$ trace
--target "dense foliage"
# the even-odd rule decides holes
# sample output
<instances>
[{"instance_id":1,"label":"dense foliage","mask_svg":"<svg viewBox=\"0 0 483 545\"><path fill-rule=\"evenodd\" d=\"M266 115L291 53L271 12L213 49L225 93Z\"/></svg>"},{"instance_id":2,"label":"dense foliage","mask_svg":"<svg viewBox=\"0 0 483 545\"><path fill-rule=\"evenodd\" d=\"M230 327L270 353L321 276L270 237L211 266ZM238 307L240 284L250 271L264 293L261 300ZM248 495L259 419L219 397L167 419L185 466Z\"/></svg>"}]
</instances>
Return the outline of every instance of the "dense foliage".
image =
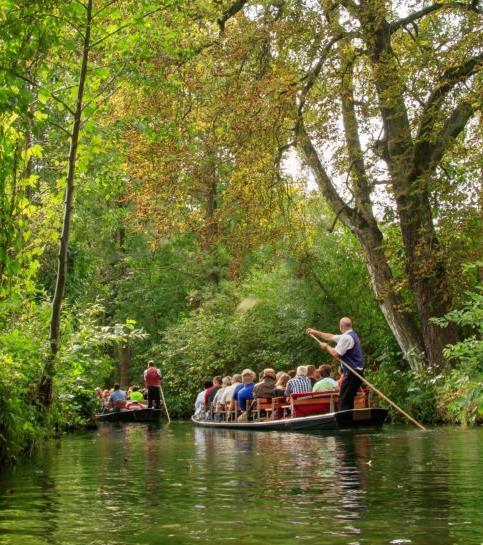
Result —
<instances>
[{"instance_id":1,"label":"dense foliage","mask_svg":"<svg viewBox=\"0 0 483 545\"><path fill-rule=\"evenodd\" d=\"M48 433L90 423L94 386L109 386L118 377L138 383L147 358L153 356L164 371L167 400L174 415L186 417L202 380L215 374L230 374L246 367L288 369L302 363L321 363L325 358L302 332L309 326L334 331L341 315L351 315L363 340L370 378L408 411L426 421L477 423L482 417L481 200L479 181L481 162L481 53L477 30L481 13L477 3L373 2L220 2L173 0L0 0L0 458L10 458Z\"/></svg>"}]
</instances>

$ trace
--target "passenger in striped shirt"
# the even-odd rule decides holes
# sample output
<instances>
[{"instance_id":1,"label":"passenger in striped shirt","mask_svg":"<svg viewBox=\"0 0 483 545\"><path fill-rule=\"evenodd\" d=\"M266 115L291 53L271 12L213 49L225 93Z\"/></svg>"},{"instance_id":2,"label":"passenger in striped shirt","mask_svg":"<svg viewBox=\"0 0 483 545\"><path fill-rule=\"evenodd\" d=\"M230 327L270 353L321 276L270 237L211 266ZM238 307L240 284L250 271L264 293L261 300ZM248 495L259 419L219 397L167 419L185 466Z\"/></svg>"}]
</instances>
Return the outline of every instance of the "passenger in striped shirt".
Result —
<instances>
[{"instance_id":1,"label":"passenger in striped shirt","mask_svg":"<svg viewBox=\"0 0 483 545\"><path fill-rule=\"evenodd\" d=\"M294 393L306 393L312 391L312 384L310 380L307 376L307 368L304 366L299 366L295 377L289 380L286 387L285 394L287 397Z\"/></svg>"}]
</instances>

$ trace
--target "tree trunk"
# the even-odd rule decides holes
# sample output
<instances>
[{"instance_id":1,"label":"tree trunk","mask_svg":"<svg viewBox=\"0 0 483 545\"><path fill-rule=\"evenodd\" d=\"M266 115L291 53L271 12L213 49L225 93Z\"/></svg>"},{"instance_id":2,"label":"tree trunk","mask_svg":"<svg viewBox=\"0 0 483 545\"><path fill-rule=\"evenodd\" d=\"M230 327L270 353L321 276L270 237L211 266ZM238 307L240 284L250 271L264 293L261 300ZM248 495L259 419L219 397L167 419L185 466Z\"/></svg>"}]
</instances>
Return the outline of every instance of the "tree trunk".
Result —
<instances>
[{"instance_id":1,"label":"tree trunk","mask_svg":"<svg viewBox=\"0 0 483 545\"><path fill-rule=\"evenodd\" d=\"M383 237L375 221L366 218L357 210L349 207L340 199L325 170L321 163L316 150L301 120L297 128L298 143L307 164L311 170L325 199L334 212L340 219L356 236L363 247L373 289L380 307L405 357L413 369L419 368L422 360L421 355L424 351L420 335L409 313L404 311L404 302L399 294L394 289L394 279L383 248Z\"/></svg>"},{"instance_id":2,"label":"tree trunk","mask_svg":"<svg viewBox=\"0 0 483 545\"><path fill-rule=\"evenodd\" d=\"M218 219L216 215L218 207L217 198L217 177L215 160L209 163L206 197L206 203L207 241L206 239L207 249L211 256L211 261L210 265L211 269L208 275L208 280L217 286L220 281L220 275L218 267L217 249L215 244L217 240L219 232Z\"/></svg>"},{"instance_id":3,"label":"tree trunk","mask_svg":"<svg viewBox=\"0 0 483 545\"><path fill-rule=\"evenodd\" d=\"M361 10L361 20L373 67L375 85L378 96L386 141L386 151L385 158L390 174L399 216L400 226L406 257L406 267L409 283L418 311L426 354L430 362L439 367L445 363L442 351L445 345L457 341L457 333L455 325L451 324L444 329L431 323L430 318L443 316L450 309L450 302L444 258L438 251L438 242L433 222L428 188L429 176L421 175L422 170L415 165L415 147L412 140L409 121L404 99L404 87L391 42L391 28L385 17L385 9L382 2L367 2Z\"/></svg>"},{"instance_id":4,"label":"tree trunk","mask_svg":"<svg viewBox=\"0 0 483 545\"><path fill-rule=\"evenodd\" d=\"M85 82L86 80L89 55L92 12L92 6L93 0L88 0L86 7L86 22L82 56L82 60L77 93L76 105L70 141L70 148L68 160L68 168L64 207L64 213L58 258L58 268L52 307L50 334L51 357L46 370L46 375L52 375L54 371L54 361L60 345L60 334L61 310L65 292L66 283L69 240L72 221L75 173L77 154L81 123Z\"/></svg>"},{"instance_id":5,"label":"tree trunk","mask_svg":"<svg viewBox=\"0 0 483 545\"><path fill-rule=\"evenodd\" d=\"M119 354L119 382L122 388L128 387L130 382L129 375L130 366L131 360L131 352L129 344L126 343L119 346L118 350Z\"/></svg>"}]
</instances>

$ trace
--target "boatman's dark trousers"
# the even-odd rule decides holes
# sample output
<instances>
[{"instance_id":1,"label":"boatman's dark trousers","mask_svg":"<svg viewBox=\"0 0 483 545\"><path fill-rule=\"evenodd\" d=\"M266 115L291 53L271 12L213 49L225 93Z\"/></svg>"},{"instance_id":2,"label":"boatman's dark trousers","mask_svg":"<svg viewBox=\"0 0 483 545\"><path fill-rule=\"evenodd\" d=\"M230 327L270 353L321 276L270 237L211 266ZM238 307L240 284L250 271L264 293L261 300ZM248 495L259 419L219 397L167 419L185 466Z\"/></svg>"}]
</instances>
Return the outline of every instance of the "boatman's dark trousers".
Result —
<instances>
[{"instance_id":1,"label":"boatman's dark trousers","mask_svg":"<svg viewBox=\"0 0 483 545\"><path fill-rule=\"evenodd\" d=\"M151 386L149 387L148 388L148 408L151 408L160 409L160 387L158 386Z\"/></svg>"},{"instance_id":2,"label":"boatman's dark trousers","mask_svg":"<svg viewBox=\"0 0 483 545\"><path fill-rule=\"evenodd\" d=\"M345 378L342 383L339 395L339 410L350 410L354 408L354 398L362 383L362 381L351 372L349 370L349 374ZM357 370L359 375L363 376L363 370Z\"/></svg>"}]
</instances>

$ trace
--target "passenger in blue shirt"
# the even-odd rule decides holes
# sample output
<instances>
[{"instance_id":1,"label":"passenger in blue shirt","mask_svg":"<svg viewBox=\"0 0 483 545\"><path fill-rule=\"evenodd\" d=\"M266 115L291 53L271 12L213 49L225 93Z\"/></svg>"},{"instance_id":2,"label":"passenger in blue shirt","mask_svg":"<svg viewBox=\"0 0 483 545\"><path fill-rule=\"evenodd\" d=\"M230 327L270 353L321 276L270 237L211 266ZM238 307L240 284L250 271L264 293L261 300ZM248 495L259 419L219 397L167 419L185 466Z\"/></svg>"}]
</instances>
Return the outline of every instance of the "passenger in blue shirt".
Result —
<instances>
[{"instance_id":1,"label":"passenger in blue shirt","mask_svg":"<svg viewBox=\"0 0 483 545\"><path fill-rule=\"evenodd\" d=\"M249 369L245 369L242 373L242 385L240 389L235 394L234 398L238 401L240 409L244 412L246 409L246 402L253 399L253 390L255 385L254 381L256 376L254 372Z\"/></svg>"},{"instance_id":2,"label":"passenger in blue shirt","mask_svg":"<svg viewBox=\"0 0 483 545\"><path fill-rule=\"evenodd\" d=\"M120 389L120 386L117 382L114 386L114 389L110 396L109 401L110 406L116 409L120 409L126 406L127 397L124 391Z\"/></svg>"}]
</instances>

